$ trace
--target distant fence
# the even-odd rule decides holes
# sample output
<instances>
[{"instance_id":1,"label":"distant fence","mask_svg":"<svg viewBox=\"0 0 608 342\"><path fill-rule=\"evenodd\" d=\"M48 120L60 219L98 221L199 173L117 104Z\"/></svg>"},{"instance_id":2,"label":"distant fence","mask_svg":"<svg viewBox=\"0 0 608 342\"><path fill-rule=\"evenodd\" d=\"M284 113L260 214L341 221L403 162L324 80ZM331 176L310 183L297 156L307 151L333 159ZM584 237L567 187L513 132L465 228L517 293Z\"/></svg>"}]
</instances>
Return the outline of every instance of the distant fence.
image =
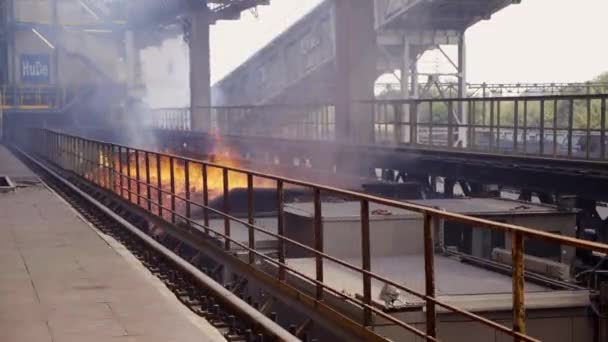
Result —
<instances>
[{"instance_id":1,"label":"distant fence","mask_svg":"<svg viewBox=\"0 0 608 342\"><path fill-rule=\"evenodd\" d=\"M457 98L368 101L370 113L373 117L373 143L385 145L407 145L428 148L466 150L493 153L607 161L608 157L606 94L581 95L522 96L461 99ZM327 141L336 139L336 114L334 105L271 105L265 106L210 107L211 130L220 134L271 138ZM189 109L160 109L154 111L150 117L149 125L156 128L174 130L191 130Z\"/></svg>"}]
</instances>

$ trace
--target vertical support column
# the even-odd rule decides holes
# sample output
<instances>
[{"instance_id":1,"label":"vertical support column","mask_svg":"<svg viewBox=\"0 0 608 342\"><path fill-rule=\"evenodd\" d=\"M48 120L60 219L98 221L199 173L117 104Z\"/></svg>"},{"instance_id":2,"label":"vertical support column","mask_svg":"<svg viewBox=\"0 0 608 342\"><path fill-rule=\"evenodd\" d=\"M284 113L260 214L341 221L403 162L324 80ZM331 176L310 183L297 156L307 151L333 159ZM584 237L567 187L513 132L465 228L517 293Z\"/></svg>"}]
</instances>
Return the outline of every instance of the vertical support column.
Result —
<instances>
[{"instance_id":1,"label":"vertical support column","mask_svg":"<svg viewBox=\"0 0 608 342\"><path fill-rule=\"evenodd\" d=\"M418 50L410 45L410 57L411 61L410 63L411 67L410 78L411 76L410 84L411 82L410 89L410 98L417 99L419 96L418 68L417 66L418 58L417 53L418 55Z\"/></svg>"},{"instance_id":2,"label":"vertical support column","mask_svg":"<svg viewBox=\"0 0 608 342\"><path fill-rule=\"evenodd\" d=\"M513 312L513 331L524 334L526 330L525 323L524 284L524 240L523 233L515 230L512 234L512 270ZM514 337L514 342L518 342L522 340L517 337Z\"/></svg>"},{"instance_id":3,"label":"vertical support column","mask_svg":"<svg viewBox=\"0 0 608 342\"><path fill-rule=\"evenodd\" d=\"M6 54L6 58L7 62L6 64L7 70L5 83L8 84L12 84L17 83L16 71L15 34L15 29L13 24L15 15L14 14L14 1L6 1L5 4L8 8L7 12L7 16L6 20L8 25L6 26L7 30L6 43L7 49Z\"/></svg>"},{"instance_id":4,"label":"vertical support column","mask_svg":"<svg viewBox=\"0 0 608 342\"><path fill-rule=\"evenodd\" d=\"M411 51L411 47L407 38L407 35L404 35L403 40L403 53L401 67L401 81L400 79L401 87L401 91L403 99L409 99L411 91L409 86L411 85L410 80L412 66Z\"/></svg>"},{"instance_id":5,"label":"vertical support column","mask_svg":"<svg viewBox=\"0 0 608 342\"><path fill-rule=\"evenodd\" d=\"M403 40L403 52L401 68L401 88L402 98L406 100L410 99L410 94L415 90L410 88L410 84L412 86L414 85L413 80L414 76L411 72L412 68L411 47L408 40L406 35L404 35ZM410 110L409 105L405 105L402 109L402 117L398 118L403 122L405 122L411 125L410 116ZM411 142L411 128L406 130L402 130L402 141ZM411 75L412 79L412 84L409 80ZM414 60L414 64L416 63Z\"/></svg>"},{"instance_id":6,"label":"vertical support column","mask_svg":"<svg viewBox=\"0 0 608 342\"><path fill-rule=\"evenodd\" d=\"M433 224L433 217L429 214L424 214L424 249L425 271L425 295L427 296L426 301L426 332L428 336L435 338L437 335L436 312L435 303L428 297L435 297L435 279L434 256Z\"/></svg>"},{"instance_id":7,"label":"vertical support column","mask_svg":"<svg viewBox=\"0 0 608 342\"><path fill-rule=\"evenodd\" d=\"M198 8L193 11L191 17L191 29L189 41L190 78L191 126L191 130L202 131L209 131L211 126L210 108L211 102L210 59L210 27L209 12L206 5L202 8Z\"/></svg>"},{"instance_id":8,"label":"vertical support column","mask_svg":"<svg viewBox=\"0 0 608 342\"><path fill-rule=\"evenodd\" d=\"M365 271L371 271L371 260L370 229L370 225L369 223L370 219L369 202L366 200L361 200L361 241L362 269ZM368 305L372 305L371 284L371 277L368 273L363 273L363 291L364 303ZM371 308L365 307L363 320L366 327L372 324L372 313Z\"/></svg>"},{"instance_id":9,"label":"vertical support column","mask_svg":"<svg viewBox=\"0 0 608 342\"><path fill-rule=\"evenodd\" d=\"M55 45L58 45L59 37L59 29L58 6L58 0L52 0L51 7L52 5L52 21L53 33L52 33ZM55 46L53 50L52 63L52 69L51 74L55 79L51 82L57 85L61 84L60 83L59 62L59 47Z\"/></svg>"},{"instance_id":10,"label":"vertical support column","mask_svg":"<svg viewBox=\"0 0 608 342\"><path fill-rule=\"evenodd\" d=\"M466 61L466 38L464 30L460 36L458 47L458 97L463 99L467 97ZM466 105L464 101L458 101L458 108L459 122L461 125L468 123L467 116ZM458 142L464 149L468 144L467 138L468 136L467 132L469 128L461 126L458 130Z\"/></svg>"},{"instance_id":11,"label":"vertical support column","mask_svg":"<svg viewBox=\"0 0 608 342\"><path fill-rule=\"evenodd\" d=\"M335 38L336 84L335 94L336 114L336 139L341 140L349 140L361 143L368 143L373 141L373 105L359 103L359 101L374 99L373 87L376 76L376 32L374 26L374 2L367 0L335 0Z\"/></svg>"}]
</instances>

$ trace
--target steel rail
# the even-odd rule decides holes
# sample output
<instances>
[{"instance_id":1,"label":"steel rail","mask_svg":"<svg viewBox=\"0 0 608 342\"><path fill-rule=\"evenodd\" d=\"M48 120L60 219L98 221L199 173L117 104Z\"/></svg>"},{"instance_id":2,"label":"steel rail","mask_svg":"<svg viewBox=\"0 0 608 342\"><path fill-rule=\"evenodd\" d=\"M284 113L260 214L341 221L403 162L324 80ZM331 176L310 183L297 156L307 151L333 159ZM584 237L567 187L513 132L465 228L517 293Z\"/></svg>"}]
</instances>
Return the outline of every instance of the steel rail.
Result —
<instances>
[{"instance_id":1,"label":"steel rail","mask_svg":"<svg viewBox=\"0 0 608 342\"><path fill-rule=\"evenodd\" d=\"M19 147L13 146L18 151L58 180L123 226L130 232L135 235L147 244L153 249L167 258L180 268L193 276L217 296L220 297L249 319L259 324L264 330L273 335L281 341L290 342L297 342L301 340L294 336L275 322L263 314L252 307L233 293L219 284L200 270L191 264L187 262L170 250L146 234L97 200L45 165L37 160Z\"/></svg>"}]
</instances>

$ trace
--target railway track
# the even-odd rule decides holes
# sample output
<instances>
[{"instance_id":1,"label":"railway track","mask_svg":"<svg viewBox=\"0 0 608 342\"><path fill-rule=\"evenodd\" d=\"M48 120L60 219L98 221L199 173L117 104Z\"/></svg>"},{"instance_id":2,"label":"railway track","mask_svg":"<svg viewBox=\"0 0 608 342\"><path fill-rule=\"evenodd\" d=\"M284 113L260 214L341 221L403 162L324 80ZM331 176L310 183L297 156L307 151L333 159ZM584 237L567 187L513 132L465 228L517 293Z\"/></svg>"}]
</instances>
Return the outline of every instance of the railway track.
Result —
<instances>
[{"instance_id":1,"label":"railway track","mask_svg":"<svg viewBox=\"0 0 608 342\"><path fill-rule=\"evenodd\" d=\"M184 305L218 329L229 342L305 341L317 341L308 339L305 333L300 333L299 338L295 336L297 330L294 326L284 329L276 322L277 318L275 313L269 311L268 316L256 309L262 307L257 303L253 303L250 297L244 298L242 293L243 281L238 279L226 282L222 280L218 267L214 268L205 267L202 254L167 234L152 234L153 230L150 223L146 218L134 213L119 199L111 198L85 180L62 172L37 160L20 149L13 148L20 159L40 176L41 180L63 198L87 220L102 232L114 238L126 247L141 263L164 283Z\"/></svg>"}]
</instances>

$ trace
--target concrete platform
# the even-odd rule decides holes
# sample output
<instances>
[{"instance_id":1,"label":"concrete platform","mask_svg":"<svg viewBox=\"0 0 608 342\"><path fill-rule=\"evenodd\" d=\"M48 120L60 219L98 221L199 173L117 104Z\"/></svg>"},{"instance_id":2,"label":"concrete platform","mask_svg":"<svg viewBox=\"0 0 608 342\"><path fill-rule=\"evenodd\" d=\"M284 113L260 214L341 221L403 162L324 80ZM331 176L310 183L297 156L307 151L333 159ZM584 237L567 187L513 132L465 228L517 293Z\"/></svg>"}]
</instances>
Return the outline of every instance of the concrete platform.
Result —
<instances>
[{"instance_id":1,"label":"concrete platform","mask_svg":"<svg viewBox=\"0 0 608 342\"><path fill-rule=\"evenodd\" d=\"M38 179L34 172L33 172L23 164L7 149L4 146L0 145L0 176L6 176L15 181L29 181Z\"/></svg>"},{"instance_id":2,"label":"concrete platform","mask_svg":"<svg viewBox=\"0 0 608 342\"><path fill-rule=\"evenodd\" d=\"M123 246L93 228L59 197L42 184L33 182L35 175L14 158L7 150L0 146L0 173L15 178L19 186L15 191L0 195L0 341L15 342L47 342L114 341L118 342L225 341L217 330L183 306L165 286L139 263ZM18 183L25 178L30 180L26 183Z\"/></svg>"}]
</instances>

